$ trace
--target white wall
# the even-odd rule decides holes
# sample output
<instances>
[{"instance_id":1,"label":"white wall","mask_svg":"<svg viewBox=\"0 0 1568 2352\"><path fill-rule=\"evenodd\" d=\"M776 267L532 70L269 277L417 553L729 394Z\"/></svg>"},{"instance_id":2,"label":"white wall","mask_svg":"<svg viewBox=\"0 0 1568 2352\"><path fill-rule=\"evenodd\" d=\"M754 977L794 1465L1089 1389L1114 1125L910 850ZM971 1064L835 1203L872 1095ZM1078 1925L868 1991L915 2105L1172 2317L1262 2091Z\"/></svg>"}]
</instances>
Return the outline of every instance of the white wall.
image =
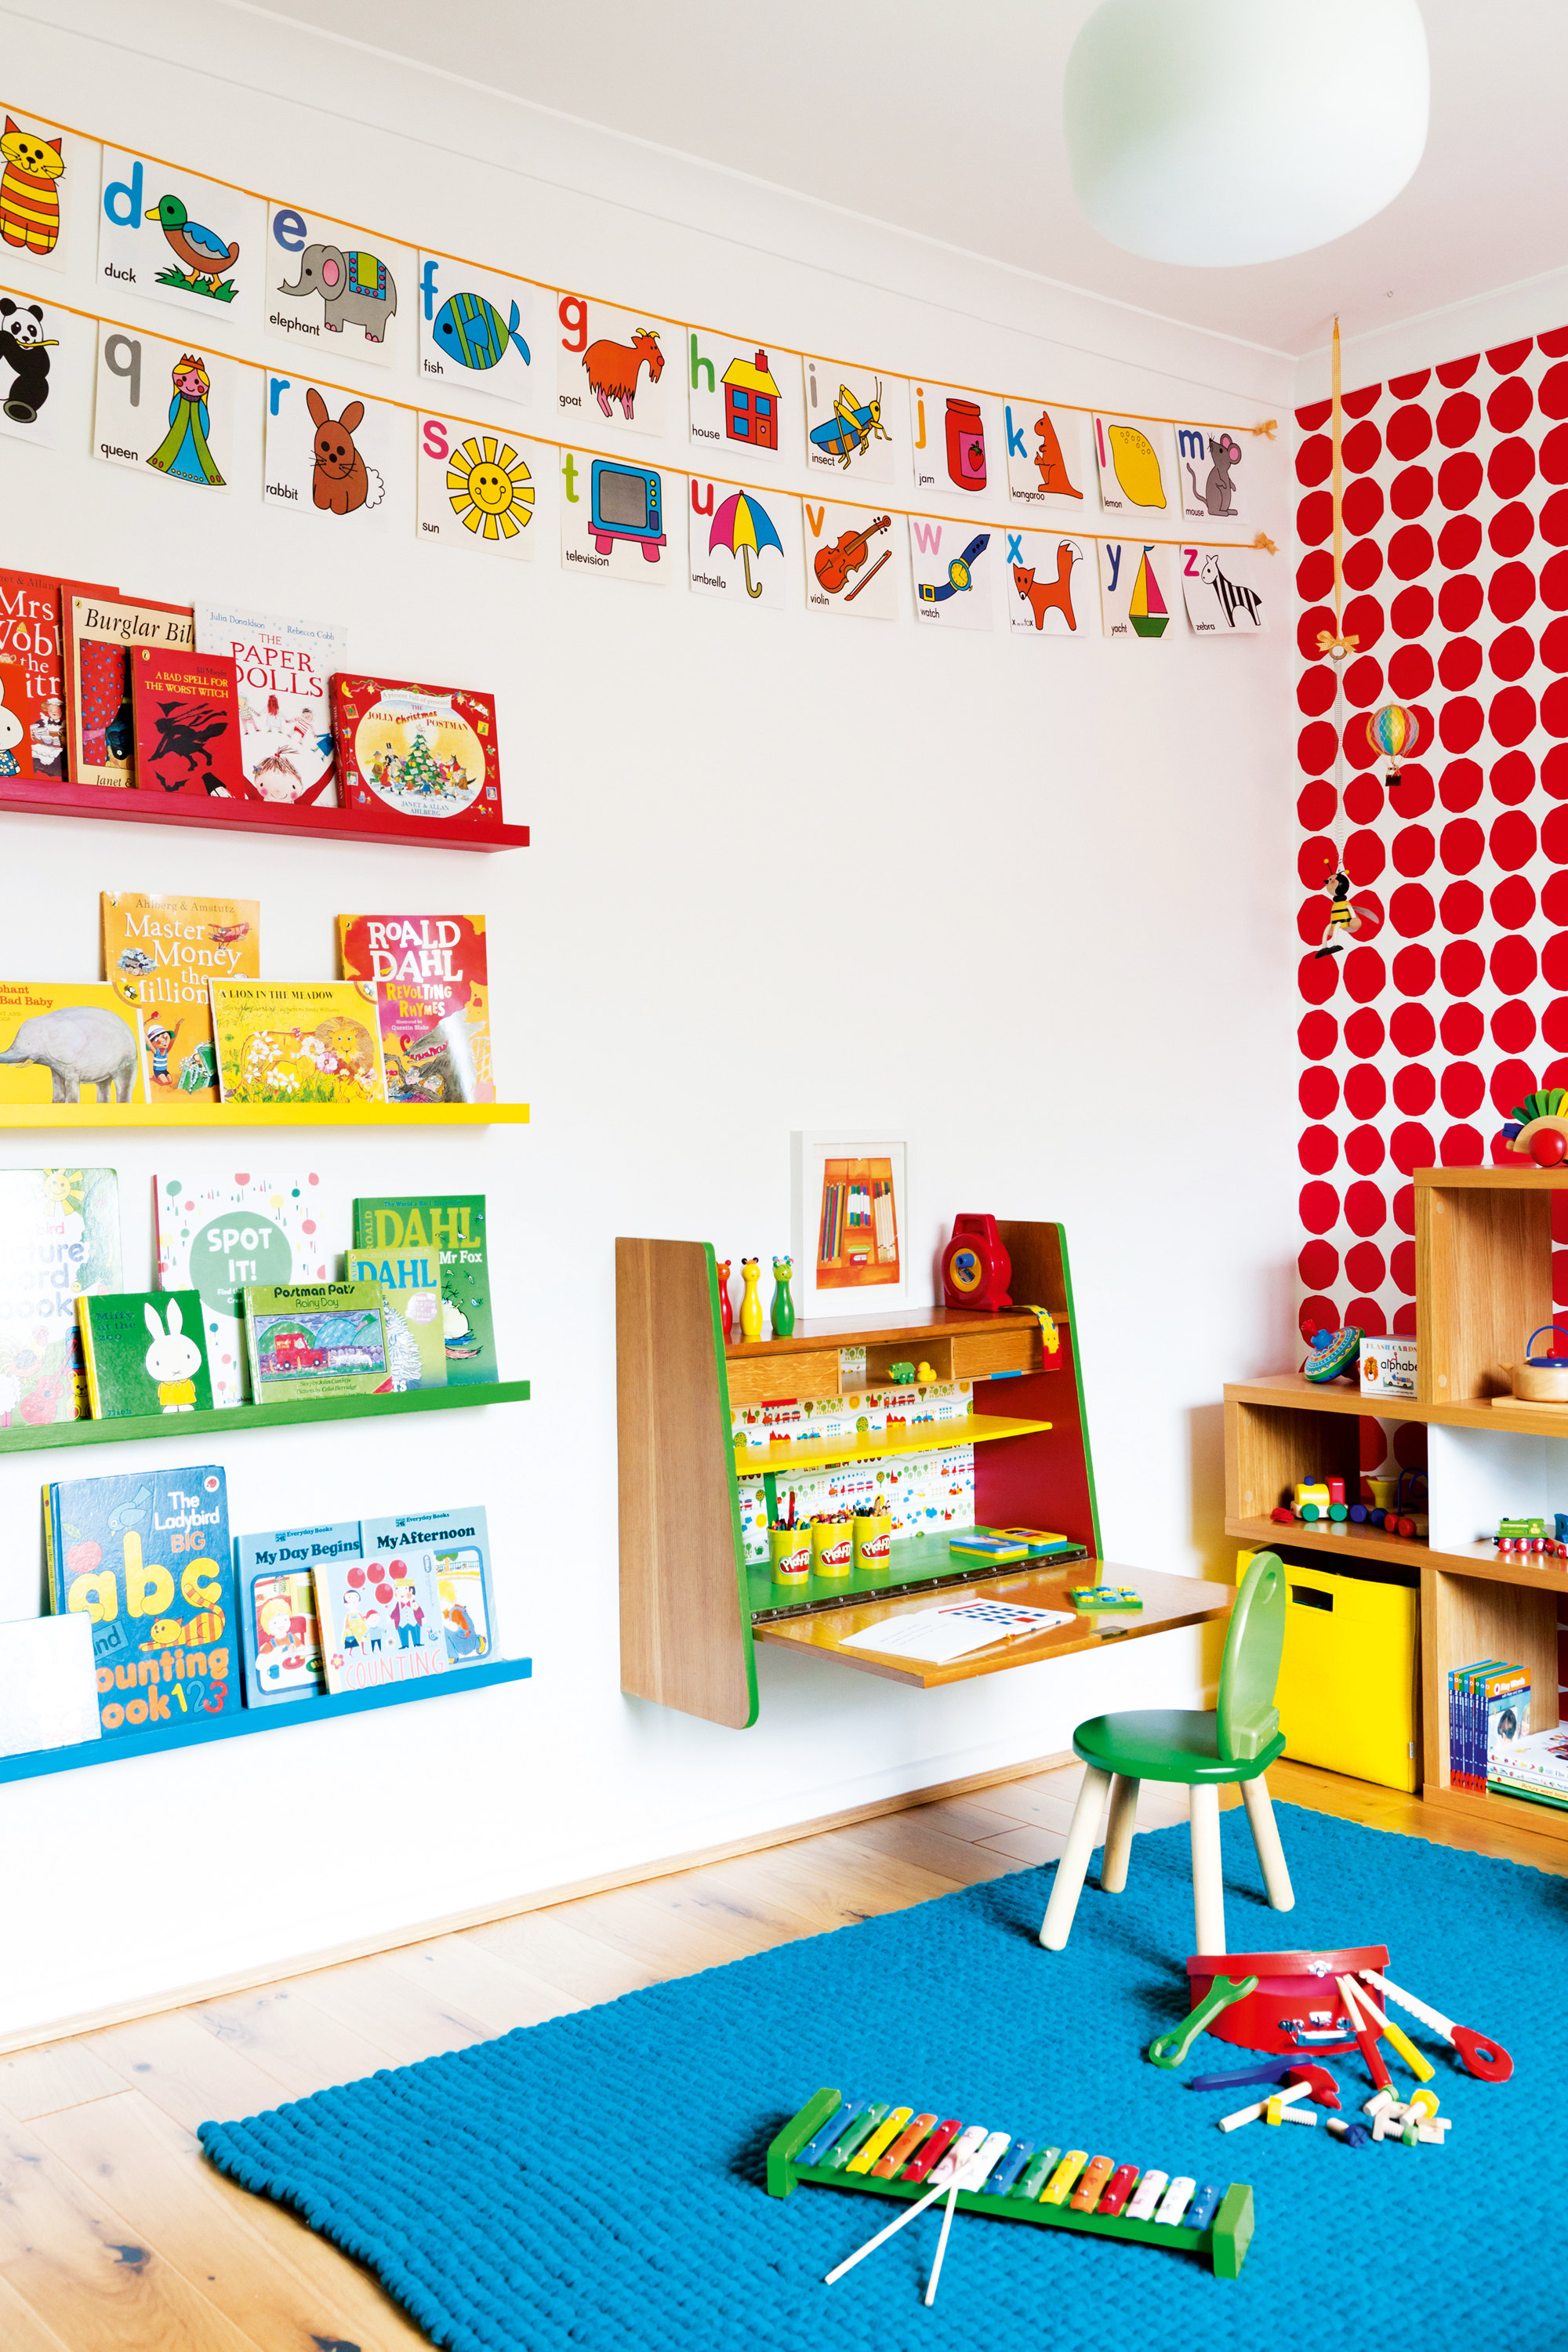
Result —
<instances>
[{"instance_id":1,"label":"white wall","mask_svg":"<svg viewBox=\"0 0 1568 2352\"><path fill-rule=\"evenodd\" d=\"M222 1448L237 1528L483 1499L498 1535L503 1647L536 1661L531 1684L0 1789L9 1898L0 2035L894 1792L1064 1748L1075 1720L1108 1704L1197 1698L1200 1640L1181 1633L928 1695L763 1649L759 1727L730 1734L618 1693L612 1236L620 1232L711 1238L722 1254L787 1247L790 1130L864 1122L909 1136L916 1255L931 1254L956 1209L1067 1223L1108 1552L1123 1564L1220 1571L1219 1384L1289 1360L1294 1193L1289 557L1279 559L1275 636L1247 646L1195 643L1179 620L1160 646L918 640L914 624L833 627L797 611L760 626L706 600L563 576L552 539L531 567L405 546L372 564L259 500L259 398L233 497L207 499L90 461L83 397L54 456L0 442L5 559L182 601L203 592L348 620L356 665L498 688L509 815L534 825L531 851L492 859L7 818L5 974L95 977L100 888L242 891L262 898L267 977L329 977L332 916L347 905L472 908L489 919L502 1089L533 1103L533 1128L440 1140L244 1141L237 1160L317 1168L338 1192L447 1186L489 1192L503 1371L534 1380L534 1403L430 1423L239 1436ZM647 149L435 81L237 10L58 0L3 16L8 102L452 252L955 382L1016 382L1142 411L1282 415L1289 372L1254 352L1087 301ZM37 1485L53 1470L111 1472L150 1457L110 1449L0 1463L0 1606L37 1607ZM117 1139L130 1282L150 1278L150 1178L171 1161L152 1139ZM1289 528L1284 449L1249 446L1275 539ZM90 215L79 236L66 297L93 307ZM0 1132L0 1165L37 1164L36 1146ZM223 1168L233 1144L194 1144L190 1164Z\"/></svg>"}]
</instances>

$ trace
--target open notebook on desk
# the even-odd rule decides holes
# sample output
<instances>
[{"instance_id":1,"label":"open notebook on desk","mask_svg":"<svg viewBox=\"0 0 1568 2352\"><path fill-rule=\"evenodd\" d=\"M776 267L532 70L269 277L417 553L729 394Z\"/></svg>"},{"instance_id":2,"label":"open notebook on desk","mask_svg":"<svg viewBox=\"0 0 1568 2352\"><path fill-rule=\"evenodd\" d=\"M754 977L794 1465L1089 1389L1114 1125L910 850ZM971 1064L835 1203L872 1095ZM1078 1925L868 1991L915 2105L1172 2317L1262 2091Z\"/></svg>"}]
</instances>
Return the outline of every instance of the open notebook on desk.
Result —
<instances>
[{"instance_id":1,"label":"open notebook on desk","mask_svg":"<svg viewBox=\"0 0 1568 2352\"><path fill-rule=\"evenodd\" d=\"M1014 1640L1075 1622L1072 1612L1030 1608L997 1601L977 1600L915 1612L895 1620L879 1622L844 1638L840 1648L862 1647L881 1654L944 1664L1000 1642Z\"/></svg>"}]
</instances>

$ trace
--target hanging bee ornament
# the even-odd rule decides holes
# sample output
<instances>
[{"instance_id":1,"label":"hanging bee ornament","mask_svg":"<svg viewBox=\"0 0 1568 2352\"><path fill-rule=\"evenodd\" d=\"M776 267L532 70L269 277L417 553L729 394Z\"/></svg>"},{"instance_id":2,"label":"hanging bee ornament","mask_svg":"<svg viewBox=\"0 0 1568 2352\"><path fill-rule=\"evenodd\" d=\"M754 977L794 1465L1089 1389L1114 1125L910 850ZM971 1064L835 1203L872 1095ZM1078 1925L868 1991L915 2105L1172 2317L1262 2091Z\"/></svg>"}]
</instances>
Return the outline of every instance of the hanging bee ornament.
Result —
<instances>
[{"instance_id":1,"label":"hanging bee ornament","mask_svg":"<svg viewBox=\"0 0 1568 2352\"><path fill-rule=\"evenodd\" d=\"M1366 942L1381 927L1381 919L1370 904L1351 899L1349 877L1342 870L1338 871L1331 885L1326 926L1313 960L1321 960L1342 950L1352 938Z\"/></svg>"}]
</instances>

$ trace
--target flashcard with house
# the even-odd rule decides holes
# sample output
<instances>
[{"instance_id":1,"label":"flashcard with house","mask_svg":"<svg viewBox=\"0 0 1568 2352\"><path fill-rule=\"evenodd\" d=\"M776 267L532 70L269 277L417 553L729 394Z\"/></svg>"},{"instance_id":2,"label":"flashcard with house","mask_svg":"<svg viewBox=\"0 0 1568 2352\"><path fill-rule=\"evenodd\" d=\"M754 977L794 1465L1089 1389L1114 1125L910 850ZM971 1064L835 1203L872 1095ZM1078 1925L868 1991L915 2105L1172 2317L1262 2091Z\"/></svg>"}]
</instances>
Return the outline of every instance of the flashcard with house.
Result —
<instances>
[{"instance_id":1,"label":"flashcard with house","mask_svg":"<svg viewBox=\"0 0 1568 2352\"><path fill-rule=\"evenodd\" d=\"M772 465L785 446L793 453L799 446L801 381L798 355L771 352L759 341L718 338L704 330L688 329L685 339L689 379L689 436L693 445L709 452L709 462L727 463L731 457L757 455Z\"/></svg>"}]
</instances>

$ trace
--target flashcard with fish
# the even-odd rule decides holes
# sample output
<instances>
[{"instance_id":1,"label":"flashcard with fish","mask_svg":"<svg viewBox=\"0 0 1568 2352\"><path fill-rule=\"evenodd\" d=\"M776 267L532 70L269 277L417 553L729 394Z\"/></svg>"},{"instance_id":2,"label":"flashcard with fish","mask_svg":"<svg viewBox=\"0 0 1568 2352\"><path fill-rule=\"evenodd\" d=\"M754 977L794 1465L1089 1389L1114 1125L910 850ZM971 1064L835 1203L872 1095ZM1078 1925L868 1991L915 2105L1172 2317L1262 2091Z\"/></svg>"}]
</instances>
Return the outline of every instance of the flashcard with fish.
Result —
<instances>
[{"instance_id":1,"label":"flashcard with fish","mask_svg":"<svg viewBox=\"0 0 1568 2352\"><path fill-rule=\"evenodd\" d=\"M377 235L368 247L362 231L274 198L268 200L264 332L269 340L331 354L327 365L342 356L391 368L399 358L399 315L411 316L416 281L415 251Z\"/></svg>"},{"instance_id":2,"label":"flashcard with fish","mask_svg":"<svg viewBox=\"0 0 1568 2352\"><path fill-rule=\"evenodd\" d=\"M1148 419L1127 419L1094 413L1091 422L1102 509L1110 514L1175 513L1181 502L1175 497L1170 425Z\"/></svg>"},{"instance_id":3,"label":"flashcard with fish","mask_svg":"<svg viewBox=\"0 0 1568 2352\"><path fill-rule=\"evenodd\" d=\"M344 387L277 373L265 372L265 434L264 499L271 506L307 514L335 530L359 536L407 526L410 506L409 458L410 418L400 405L348 393Z\"/></svg>"},{"instance_id":4,"label":"flashcard with fish","mask_svg":"<svg viewBox=\"0 0 1568 2352\"><path fill-rule=\"evenodd\" d=\"M1002 403L1008 496L1014 510L1073 506L1082 509L1090 481L1090 462L1085 446L1086 414L1080 410L1053 407L1037 400L1008 399Z\"/></svg>"},{"instance_id":5,"label":"flashcard with fish","mask_svg":"<svg viewBox=\"0 0 1568 2352\"><path fill-rule=\"evenodd\" d=\"M151 334L117 328L106 320L99 321L92 454L103 461L153 473L199 488L227 490L233 476L233 422L239 364L206 351L199 341L174 342Z\"/></svg>"},{"instance_id":6,"label":"flashcard with fish","mask_svg":"<svg viewBox=\"0 0 1568 2352\"><path fill-rule=\"evenodd\" d=\"M423 384L482 399L501 398L526 406L548 396L535 386L549 383L548 295L531 283L423 251L418 257L419 374Z\"/></svg>"},{"instance_id":7,"label":"flashcard with fish","mask_svg":"<svg viewBox=\"0 0 1568 2352\"><path fill-rule=\"evenodd\" d=\"M0 290L0 433L43 446L55 446L63 385L78 381L89 361L92 320L18 289Z\"/></svg>"},{"instance_id":8,"label":"flashcard with fish","mask_svg":"<svg viewBox=\"0 0 1568 2352\"><path fill-rule=\"evenodd\" d=\"M1135 541L1103 541L1100 543L1100 587L1104 635L1127 642L1159 639L1166 634L1171 623L1173 566L1170 548Z\"/></svg>"},{"instance_id":9,"label":"flashcard with fish","mask_svg":"<svg viewBox=\"0 0 1568 2352\"><path fill-rule=\"evenodd\" d=\"M417 417L417 535L423 543L475 548L519 560L532 560L539 540L536 501L544 462L554 456L551 447L467 421L423 412Z\"/></svg>"},{"instance_id":10,"label":"flashcard with fish","mask_svg":"<svg viewBox=\"0 0 1568 2352\"><path fill-rule=\"evenodd\" d=\"M910 379L910 387L913 478L916 493L935 490L944 494L984 495L989 488L994 499L1002 490L1004 444L1000 405L990 396L953 387Z\"/></svg>"},{"instance_id":11,"label":"flashcard with fish","mask_svg":"<svg viewBox=\"0 0 1568 2352\"><path fill-rule=\"evenodd\" d=\"M1010 632L1030 637L1057 636L1079 638L1100 633L1093 567L1086 568L1086 543L1058 531L1005 530L1003 592L1007 603Z\"/></svg>"},{"instance_id":12,"label":"flashcard with fish","mask_svg":"<svg viewBox=\"0 0 1568 2352\"><path fill-rule=\"evenodd\" d=\"M892 516L878 509L815 501L808 496L802 499L807 606L811 611L889 621L897 618L899 595L894 552Z\"/></svg>"},{"instance_id":13,"label":"flashcard with fish","mask_svg":"<svg viewBox=\"0 0 1568 2352\"><path fill-rule=\"evenodd\" d=\"M1180 551L1182 584L1189 622L1195 635L1224 636L1248 636L1269 633L1263 579L1258 556L1246 550L1184 547Z\"/></svg>"},{"instance_id":14,"label":"flashcard with fish","mask_svg":"<svg viewBox=\"0 0 1568 2352\"><path fill-rule=\"evenodd\" d=\"M999 532L974 529L971 519L956 520L910 515L908 522L917 623L989 632L994 626L992 583Z\"/></svg>"},{"instance_id":15,"label":"flashcard with fish","mask_svg":"<svg viewBox=\"0 0 1568 2352\"><path fill-rule=\"evenodd\" d=\"M799 446L800 363L796 353L772 353L759 341L721 338L701 330L689 329L685 337L689 367L689 434L692 444L724 457L756 454L772 463L785 447L793 454Z\"/></svg>"},{"instance_id":16,"label":"flashcard with fish","mask_svg":"<svg viewBox=\"0 0 1568 2352\"><path fill-rule=\"evenodd\" d=\"M1200 523L1215 520L1239 521L1247 516L1247 478L1236 479L1237 472L1244 467L1245 452L1240 428L1176 423L1174 430L1178 472L1179 509L1184 520Z\"/></svg>"},{"instance_id":17,"label":"flashcard with fish","mask_svg":"<svg viewBox=\"0 0 1568 2352\"><path fill-rule=\"evenodd\" d=\"M37 267L61 272L67 268L69 216L77 180L90 160L89 143L56 124L5 106L0 111L0 242Z\"/></svg>"},{"instance_id":18,"label":"flashcard with fish","mask_svg":"<svg viewBox=\"0 0 1568 2352\"><path fill-rule=\"evenodd\" d=\"M747 610L798 609L801 593L801 527L797 497L694 477L689 479L689 584L696 593L726 600ZM678 476L670 478L673 488L683 479Z\"/></svg>"},{"instance_id":19,"label":"flashcard with fish","mask_svg":"<svg viewBox=\"0 0 1568 2352\"><path fill-rule=\"evenodd\" d=\"M829 359L807 356L803 362L806 436L805 453L808 471L865 484L892 484L897 440L901 436L906 380L882 377L871 369Z\"/></svg>"},{"instance_id":20,"label":"flashcard with fish","mask_svg":"<svg viewBox=\"0 0 1568 2352\"><path fill-rule=\"evenodd\" d=\"M670 426L669 384L664 381L667 366L679 365L686 331L658 315L618 310L584 295L563 293L556 298L557 413L564 421L606 423L662 437Z\"/></svg>"},{"instance_id":21,"label":"flashcard with fish","mask_svg":"<svg viewBox=\"0 0 1568 2352\"><path fill-rule=\"evenodd\" d=\"M679 575L681 520L679 506L673 519L667 514L667 500L682 499L686 477L653 467L565 448L559 453L562 568L663 587ZM676 536L674 548L668 543L671 520Z\"/></svg>"},{"instance_id":22,"label":"flashcard with fish","mask_svg":"<svg viewBox=\"0 0 1568 2352\"><path fill-rule=\"evenodd\" d=\"M98 281L101 292L121 295L128 290L203 314L208 324L254 320L265 268L266 207L259 197L159 162L106 145L102 151L98 247Z\"/></svg>"}]
</instances>

